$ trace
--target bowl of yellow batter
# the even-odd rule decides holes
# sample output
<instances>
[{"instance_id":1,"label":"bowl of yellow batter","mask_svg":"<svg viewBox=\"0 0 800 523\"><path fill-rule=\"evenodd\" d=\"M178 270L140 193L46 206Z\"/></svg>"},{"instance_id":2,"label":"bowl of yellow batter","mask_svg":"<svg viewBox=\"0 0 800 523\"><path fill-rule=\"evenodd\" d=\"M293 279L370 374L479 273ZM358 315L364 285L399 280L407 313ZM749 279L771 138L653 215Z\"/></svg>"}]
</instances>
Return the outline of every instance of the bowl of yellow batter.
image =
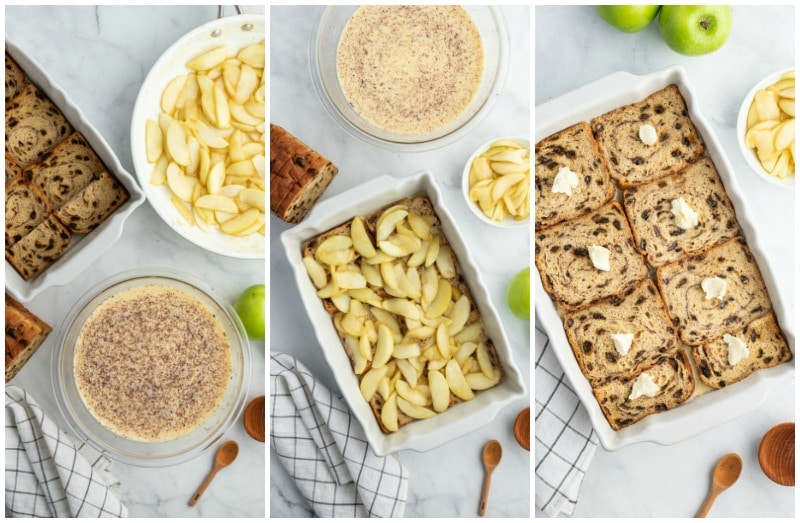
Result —
<instances>
[{"instance_id":1,"label":"bowl of yellow batter","mask_svg":"<svg viewBox=\"0 0 800 523\"><path fill-rule=\"evenodd\" d=\"M332 6L323 11L309 49L312 80L320 101L330 116L349 133L368 143L393 150L421 151L434 149L457 140L474 128L491 109L503 86L507 72L509 48L507 27L501 9L493 6L382 5L378 6Z\"/></svg>"},{"instance_id":2,"label":"bowl of yellow batter","mask_svg":"<svg viewBox=\"0 0 800 523\"><path fill-rule=\"evenodd\" d=\"M166 466L192 459L209 449L230 427L242 412L250 379L251 362L246 334L233 308L205 283L187 274L165 269L141 269L120 274L98 284L76 303L61 328L58 348L53 354L53 384L59 408L70 426L79 437L113 460L137 466Z\"/></svg>"}]
</instances>

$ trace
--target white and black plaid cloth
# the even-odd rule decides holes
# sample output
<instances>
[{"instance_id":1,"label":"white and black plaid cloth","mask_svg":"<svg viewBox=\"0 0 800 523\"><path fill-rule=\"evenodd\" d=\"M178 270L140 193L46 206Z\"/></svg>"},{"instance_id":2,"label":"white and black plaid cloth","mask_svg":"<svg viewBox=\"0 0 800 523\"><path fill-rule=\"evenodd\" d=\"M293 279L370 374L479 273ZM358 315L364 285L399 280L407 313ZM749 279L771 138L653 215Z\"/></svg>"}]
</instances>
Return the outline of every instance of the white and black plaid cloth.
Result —
<instances>
[{"instance_id":1,"label":"white and black plaid cloth","mask_svg":"<svg viewBox=\"0 0 800 523\"><path fill-rule=\"evenodd\" d=\"M408 471L394 456L378 457L369 447L363 430L342 400L335 397L295 357L273 351L270 359L271 445L317 517L402 517L405 508L408 485Z\"/></svg>"},{"instance_id":2,"label":"white and black plaid cloth","mask_svg":"<svg viewBox=\"0 0 800 523\"><path fill-rule=\"evenodd\" d=\"M546 333L540 326L537 319L535 338L535 441L536 473L535 490L536 506L552 518L561 514L572 515L575 507L584 475L594 455L598 441L587 414L567 380L559 363Z\"/></svg>"},{"instance_id":3,"label":"white and black plaid cloth","mask_svg":"<svg viewBox=\"0 0 800 523\"><path fill-rule=\"evenodd\" d=\"M17 517L127 517L128 511L119 498L119 483L109 472L111 462L89 446L77 444L46 415L29 394L16 386L7 386L5 393L5 467L6 515Z\"/></svg>"}]
</instances>

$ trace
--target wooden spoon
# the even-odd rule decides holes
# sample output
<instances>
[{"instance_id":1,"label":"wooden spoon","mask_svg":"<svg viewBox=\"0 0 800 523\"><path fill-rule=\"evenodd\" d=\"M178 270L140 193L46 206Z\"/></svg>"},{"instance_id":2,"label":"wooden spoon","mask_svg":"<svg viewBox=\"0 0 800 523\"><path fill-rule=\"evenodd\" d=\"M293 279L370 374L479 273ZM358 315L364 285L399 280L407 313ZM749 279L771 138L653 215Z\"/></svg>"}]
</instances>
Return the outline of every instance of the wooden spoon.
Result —
<instances>
[{"instance_id":1,"label":"wooden spoon","mask_svg":"<svg viewBox=\"0 0 800 523\"><path fill-rule=\"evenodd\" d=\"M481 517L485 515L486 508L492 473L499 463L502 457L502 448L500 444L497 440L490 440L484 447L482 454L482 459L485 469L485 474L479 508L478 512Z\"/></svg>"},{"instance_id":2,"label":"wooden spoon","mask_svg":"<svg viewBox=\"0 0 800 523\"><path fill-rule=\"evenodd\" d=\"M261 442L265 442L265 396L262 395L252 400L245 409L243 416L243 425L248 434L256 440Z\"/></svg>"},{"instance_id":3,"label":"wooden spoon","mask_svg":"<svg viewBox=\"0 0 800 523\"><path fill-rule=\"evenodd\" d=\"M763 471L772 481L785 486L795 486L795 422L787 422L775 426L766 433L761 442L758 451L758 460Z\"/></svg>"},{"instance_id":4,"label":"wooden spoon","mask_svg":"<svg viewBox=\"0 0 800 523\"><path fill-rule=\"evenodd\" d=\"M734 484L738 479L741 473L743 465L741 457L738 454L732 453L724 456L719 460L714 469L712 479L712 487L705 501L695 517L700 518L705 517L709 511L714 501L719 494Z\"/></svg>"},{"instance_id":5,"label":"wooden spoon","mask_svg":"<svg viewBox=\"0 0 800 523\"><path fill-rule=\"evenodd\" d=\"M520 412L515 420L514 427L514 433L516 441L526 450L530 451L530 408L528 406Z\"/></svg>"},{"instance_id":6,"label":"wooden spoon","mask_svg":"<svg viewBox=\"0 0 800 523\"><path fill-rule=\"evenodd\" d=\"M216 454L214 467L212 469L190 500L188 505L194 506L213 479L217 472L223 468L231 464L237 457L239 448L235 441L228 441L219 448Z\"/></svg>"}]
</instances>

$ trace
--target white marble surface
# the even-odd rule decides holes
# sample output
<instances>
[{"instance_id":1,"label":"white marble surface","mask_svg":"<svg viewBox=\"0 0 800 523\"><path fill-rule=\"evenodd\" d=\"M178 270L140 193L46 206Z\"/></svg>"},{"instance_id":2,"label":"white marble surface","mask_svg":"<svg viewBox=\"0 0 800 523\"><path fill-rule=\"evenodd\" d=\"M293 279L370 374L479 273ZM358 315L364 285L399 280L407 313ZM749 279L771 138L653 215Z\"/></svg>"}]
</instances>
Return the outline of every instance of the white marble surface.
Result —
<instances>
[{"instance_id":1,"label":"white marble surface","mask_svg":"<svg viewBox=\"0 0 800 523\"><path fill-rule=\"evenodd\" d=\"M734 25L728 42L718 52L702 57L686 58L671 51L661 39L656 22L636 35L618 32L596 16L592 7L584 6L536 6L535 11L535 102L536 106L617 70L643 75L675 64L684 67L698 96L701 109L727 153L745 199L756 217L755 230L764 243L771 268L779 282L785 282L792 312L795 304L795 244L795 193L766 183L749 169L737 146L735 130L737 114L745 94L765 75L794 65L795 14L792 6L733 7ZM736 485L720 496L708 516L731 517L794 517L795 489L774 484L760 470L757 459L758 445L763 434L776 423L795 420L794 378L770 393L761 409L669 448L647 443L609 452L599 449L587 473L574 515L578 517L691 517L701 505L710 485L711 468L721 456L732 451L741 454L745 469Z\"/></svg>"},{"instance_id":2,"label":"white marble surface","mask_svg":"<svg viewBox=\"0 0 800 523\"><path fill-rule=\"evenodd\" d=\"M217 6L177 7L56 7L32 7L10 6L5 8L6 37L35 59L73 100L108 142L126 169L133 174L130 152L130 120L139 87L153 63L176 40L194 28L217 17ZM146 266L155 266L181 269L208 282L230 303L249 285L265 281L265 260L241 260L208 253L186 241L161 221L149 204L145 203L135 211L127 222L120 240L70 284L47 290L25 305L56 329L12 382L28 391L54 419L61 420L55 402L50 377L50 362L61 323L73 303L97 282L121 271ZM250 438L238 420L224 437L240 443L239 458L228 468L221 471L195 507L188 507L188 500L213 464L213 453L209 452L184 464L158 469L140 468L115 464L112 472L122 481L122 498L132 517L261 517L265 516L265 445ZM265 342L251 342L253 368L248 400L264 393ZM244 6L245 13L265 13L263 6Z\"/></svg>"},{"instance_id":3,"label":"white marble surface","mask_svg":"<svg viewBox=\"0 0 800 523\"><path fill-rule=\"evenodd\" d=\"M511 344L516 363L528 381L530 372L530 322L519 320L508 311L505 299L505 285L517 271L530 264L530 241L528 229L504 230L481 222L471 214L460 194L462 165L476 147L500 135L529 136L530 93L529 88L530 68L529 7L504 8L511 39L511 71L501 97L490 114L472 133L441 150L423 153L394 153L365 144L346 133L326 114L311 85L307 49L322 7L281 7L270 8L271 54L271 122L280 125L332 160L339 168L339 173L322 198L328 198L383 173L402 178L423 169L431 170L443 191L445 204L461 228L481 270ZM490 439L499 439L504 447L503 460L494 474L487 515L526 517L531 513L530 455L514 441L511 426L518 411L530 404L529 396L501 411L490 425L427 453L401 452L398 457L410 470L410 483L406 517L475 517L483 474L480 456L483 445ZM270 246L271 298L271 350L292 353L329 387L335 390L333 378L321 355L310 323L305 313L279 237L289 226L272 217ZM270 517L311 516L310 511L277 457L270 452Z\"/></svg>"}]
</instances>

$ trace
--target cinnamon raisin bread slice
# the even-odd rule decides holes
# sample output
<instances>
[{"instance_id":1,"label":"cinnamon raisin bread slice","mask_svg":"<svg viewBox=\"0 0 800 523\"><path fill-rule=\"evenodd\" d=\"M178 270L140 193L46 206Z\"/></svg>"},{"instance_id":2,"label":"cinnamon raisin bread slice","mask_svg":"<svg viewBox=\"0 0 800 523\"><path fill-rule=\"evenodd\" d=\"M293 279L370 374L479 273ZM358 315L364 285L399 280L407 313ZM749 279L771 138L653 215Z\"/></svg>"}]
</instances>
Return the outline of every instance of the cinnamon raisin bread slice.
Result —
<instances>
[{"instance_id":1,"label":"cinnamon raisin bread slice","mask_svg":"<svg viewBox=\"0 0 800 523\"><path fill-rule=\"evenodd\" d=\"M36 187L20 178L10 184L6 187L5 202L5 242L6 248L14 245L46 219L50 213L50 206L48 201Z\"/></svg>"},{"instance_id":2,"label":"cinnamon raisin bread slice","mask_svg":"<svg viewBox=\"0 0 800 523\"><path fill-rule=\"evenodd\" d=\"M710 159L704 158L676 175L669 176L654 182L625 190L623 196L625 210L631 224L636 246L644 254L651 265L658 266L676 259L684 254L691 254L730 239L739 235L739 228L735 213L716 170ZM686 212L683 204L689 207L688 214L696 213L696 222L683 218Z\"/></svg>"},{"instance_id":3,"label":"cinnamon raisin bread slice","mask_svg":"<svg viewBox=\"0 0 800 523\"><path fill-rule=\"evenodd\" d=\"M19 241L10 247L6 248L6 258L22 277L26 280L30 280L39 274L61 256L69 245L71 237L69 230L51 214L46 220L42 222L33 230Z\"/></svg>"},{"instance_id":4,"label":"cinnamon raisin bread slice","mask_svg":"<svg viewBox=\"0 0 800 523\"><path fill-rule=\"evenodd\" d=\"M593 212L536 232L535 241L535 260L545 290L559 306L568 311L576 310L600 299L620 295L649 274L643 258L634 247L632 234L619 202L613 201ZM607 255L608 267L602 269L602 251Z\"/></svg>"},{"instance_id":5,"label":"cinnamon raisin bread slice","mask_svg":"<svg viewBox=\"0 0 800 523\"><path fill-rule=\"evenodd\" d=\"M744 239L738 237L694 255L687 256L657 269L657 283L675 325L679 330L679 338L688 345L695 346L710 342L728 333L739 331L754 320L769 313L771 309L770 299L758 267Z\"/></svg>"},{"instance_id":6,"label":"cinnamon raisin bread slice","mask_svg":"<svg viewBox=\"0 0 800 523\"><path fill-rule=\"evenodd\" d=\"M678 346L676 334L657 289L650 279L646 279L622 296L602 301L581 310L565 315L564 326L570 345L584 375L595 386L612 379L631 376L643 368L652 366L660 357L675 352Z\"/></svg>"},{"instance_id":7,"label":"cinnamon raisin bread slice","mask_svg":"<svg viewBox=\"0 0 800 523\"><path fill-rule=\"evenodd\" d=\"M101 174L105 171L105 166L83 136L78 132L74 132L50 151L44 154L41 161L25 169L25 174L49 199L54 209L58 209L65 203L73 198L93 181L99 179Z\"/></svg>"},{"instance_id":8,"label":"cinnamon raisin bread slice","mask_svg":"<svg viewBox=\"0 0 800 523\"><path fill-rule=\"evenodd\" d=\"M7 384L19 371L41 345L52 330L50 326L6 293L5 298L5 380Z\"/></svg>"},{"instance_id":9,"label":"cinnamon raisin bread slice","mask_svg":"<svg viewBox=\"0 0 800 523\"><path fill-rule=\"evenodd\" d=\"M591 120L592 130L611 171L611 177L623 188L641 184L679 171L699 160L705 150L702 141L689 117L684 99L675 85L671 85L650 95L643 100L611 111Z\"/></svg>"},{"instance_id":10,"label":"cinnamon raisin bread slice","mask_svg":"<svg viewBox=\"0 0 800 523\"><path fill-rule=\"evenodd\" d=\"M272 213L288 223L299 223L310 211L339 170L335 165L282 128L271 123L270 130L270 208Z\"/></svg>"},{"instance_id":11,"label":"cinnamon raisin bread slice","mask_svg":"<svg viewBox=\"0 0 800 523\"><path fill-rule=\"evenodd\" d=\"M769 314L748 324L744 329L693 349L693 356L698 372L699 379L704 383L715 388L722 388L745 378L760 369L768 368L792 360L792 354L773 314Z\"/></svg>"},{"instance_id":12,"label":"cinnamon raisin bread slice","mask_svg":"<svg viewBox=\"0 0 800 523\"><path fill-rule=\"evenodd\" d=\"M632 425L647 416L672 409L688 400L694 392L695 381L686 353L680 349L675 353L661 357L656 364L633 376L612 380L592 390L607 420L614 430L619 430Z\"/></svg>"},{"instance_id":13,"label":"cinnamon raisin bread slice","mask_svg":"<svg viewBox=\"0 0 800 523\"><path fill-rule=\"evenodd\" d=\"M102 172L99 178L91 182L78 194L54 212L55 216L75 234L87 234L104 221L130 197L125 188L112 176L107 172Z\"/></svg>"},{"instance_id":14,"label":"cinnamon raisin bread slice","mask_svg":"<svg viewBox=\"0 0 800 523\"><path fill-rule=\"evenodd\" d=\"M547 227L599 207L610 199L614 192L605 160L601 155L588 123L582 122L547 137L536 144L535 185L535 227L540 228ZM571 176L576 185L567 189L561 186L563 176Z\"/></svg>"},{"instance_id":15,"label":"cinnamon raisin bread slice","mask_svg":"<svg viewBox=\"0 0 800 523\"><path fill-rule=\"evenodd\" d=\"M72 132L72 128L58 108L48 99L46 95L33 84L28 83L6 106L5 125L6 134L5 139L6 152L10 154L16 163L23 169L40 158L68 136Z\"/></svg>"},{"instance_id":16,"label":"cinnamon raisin bread slice","mask_svg":"<svg viewBox=\"0 0 800 523\"><path fill-rule=\"evenodd\" d=\"M8 105L9 101L20 92L26 83L25 74L15 61L5 52L5 104Z\"/></svg>"},{"instance_id":17,"label":"cinnamon raisin bread slice","mask_svg":"<svg viewBox=\"0 0 800 523\"><path fill-rule=\"evenodd\" d=\"M22 173L22 169L17 165L12 157L8 153L5 156L5 170L6 176L5 185L8 186L11 182L15 181L21 177Z\"/></svg>"}]
</instances>

